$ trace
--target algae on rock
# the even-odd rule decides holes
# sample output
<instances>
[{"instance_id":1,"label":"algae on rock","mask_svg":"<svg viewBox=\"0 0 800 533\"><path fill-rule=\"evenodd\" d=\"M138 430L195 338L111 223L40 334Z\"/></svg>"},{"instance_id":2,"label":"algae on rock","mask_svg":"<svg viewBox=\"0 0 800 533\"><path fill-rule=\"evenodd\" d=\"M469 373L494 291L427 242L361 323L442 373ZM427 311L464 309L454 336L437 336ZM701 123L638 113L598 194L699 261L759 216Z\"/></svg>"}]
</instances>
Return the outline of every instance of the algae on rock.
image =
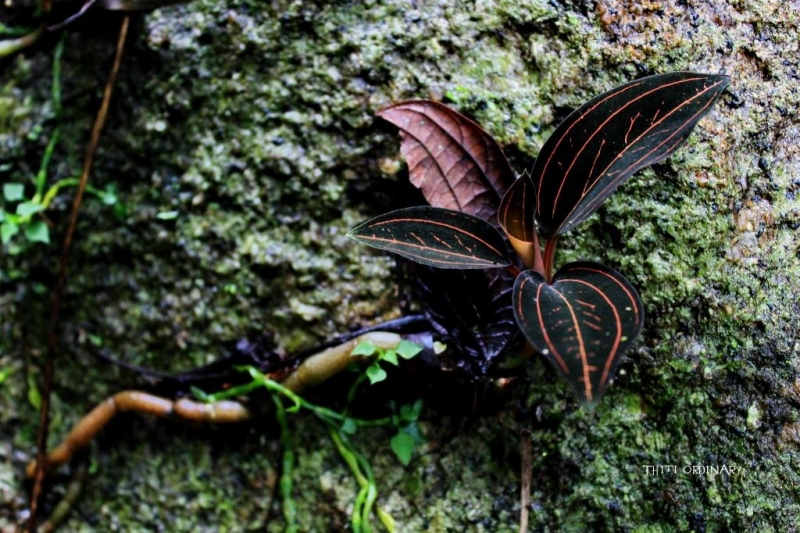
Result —
<instances>
[{"instance_id":1,"label":"algae on rock","mask_svg":"<svg viewBox=\"0 0 800 533\"><path fill-rule=\"evenodd\" d=\"M345 231L406 195L395 136L372 122L375 111L392 102L415 97L445 98L499 139L522 171L560 119L587 98L639 75L673 70L724 71L733 79L721 101L674 157L635 176L562 249L556 264L579 258L613 264L640 289L650 321L594 418L576 407L568 391L538 359L530 364L530 384L519 384L500 416L454 421L435 412L431 441L446 439L403 470L388 451L388 434L364 434L386 506L403 530L514 531L519 510L516 435L507 420L532 429L534 453L531 523L534 530L792 530L800 513L798 413L800 390L798 247L800 168L798 90L800 13L795 2L772 0L639 3L622 0L434 2L215 2L202 0L136 17L91 180L97 187L116 182L129 216L122 222L98 202L87 201L79 223L65 301L62 351L56 377L53 440L102 397L138 383L135 377L96 362L80 347L81 330L100 336L111 351L125 360L172 372L218 358L238 337L267 335L290 353L353 327L397 316L392 259L346 242ZM270 496L279 459L275 431L254 425L226 435L125 416L106 431L92 451L96 467L66 530L235 530L283 527ZM0 386L0 497L12 499L0 515L0 527L8 527L23 504L21 455L32 454L37 414L25 398L25 376L19 348L24 333L30 351L40 350L48 299L34 290L35 282L49 282L56 245L0 262L0 370L12 369ZM47 83L50 59L46 47L9 63L0 90L1 180L20 181L35 173L51 120ZM94 12L93 21L70 29L64 61L64 128L54 164L55 178L76 175L114 43L114 15ZM298 418L300 464L295 487L302 528L312 532L344 528L356 486L312 418ZM684 474L683 466L735 465L738 475ZM677 474L649 475L646 466L677 465ZM67 197L53 206L52 219L63 224ZM176 220L161 220L158 212L178 211Z\"/></svg>"}]
</instances>

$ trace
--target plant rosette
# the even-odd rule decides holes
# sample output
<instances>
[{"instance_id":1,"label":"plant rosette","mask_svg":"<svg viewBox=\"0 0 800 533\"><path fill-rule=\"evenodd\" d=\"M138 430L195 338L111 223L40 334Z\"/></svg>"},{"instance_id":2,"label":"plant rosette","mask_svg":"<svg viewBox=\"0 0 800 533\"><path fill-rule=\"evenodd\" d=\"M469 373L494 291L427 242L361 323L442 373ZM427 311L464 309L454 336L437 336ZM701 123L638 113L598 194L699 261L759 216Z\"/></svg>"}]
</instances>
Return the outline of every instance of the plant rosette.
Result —
<instances>
[{"instance_id":1,"label":"plant rosette","mask_svg":"<svg viewBox=\"0 0 800 533\"><path fill-rule=\"evenodd\" d=\"M411 183L420 188L430 205L396 210L372 219L351 230L348 235L358 242L396 253L415 262L442 269L507 269L515 275L511 304L516 324L533 347L549 361L570 386L581 403L593 410L605 395L623 355L643 329L645 308L637 291L621 273L595 262L569 262L552 275L556 244L559 236L586 220L632 174L669 156L683 144L699 120L708 113L729 82L728 76L678 72L650 76L621 85L588 101L569 115L544 144L531 171L513 179L514 174L498 143L475 123L442 104L430 101L407 101L385 109L377 114L401 129L401 151L408 164ZM516 251L517 259L510 256L509 247Z\"/></svg>"}]
</instances>

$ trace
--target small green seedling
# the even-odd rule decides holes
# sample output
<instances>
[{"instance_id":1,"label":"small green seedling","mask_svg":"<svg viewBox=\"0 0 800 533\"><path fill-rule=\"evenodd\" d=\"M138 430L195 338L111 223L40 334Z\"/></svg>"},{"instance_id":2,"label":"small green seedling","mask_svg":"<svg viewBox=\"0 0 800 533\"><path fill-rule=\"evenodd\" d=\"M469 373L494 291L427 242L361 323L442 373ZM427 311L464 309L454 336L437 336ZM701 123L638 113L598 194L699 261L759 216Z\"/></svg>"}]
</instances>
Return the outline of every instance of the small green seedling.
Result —
<instances>
[{"instance_id":1,"label":"small green seedling","mask_svg":"<svg viewBox=\"0 0 800 533\"><path fill-rule=\"evenodd\" d=\"M404 466L409 466L415 448L427 442L418 425L418 421L422 408L422 400L417 400L415 403L402 405L395 421L395 426L398 430L390 442L391 449Z\"/></svg>"},{"instance_id":2,"label":"small green seedling","mask_svg":"<svg viewBox=\"0 0 800 533\"><path fill-rule=\"evenodd\" d=\"M388 363L394 366L399 366L399 361L398 357L408 360L416 356L422 349L422 347L406 340L402 340L395 349L385 350L379 349L370 341L365 341L358 344L351 353L351 356L373 357L373 361L367 368L365 373L371 384L375 384L386 379L387 375L386 371L381 366L382 363Z\"/></svg>"},{"instance_id":3,"label":"small green seedling","mask_svg":"<svg viewBox=\"0 0 800 533\"><path fill-rule=\"evenodd\" d=\"M356 533L368 533L372 532L371 517L373 510L388 531L397 531L391 515L377 505L378 487L369 462L365 456L357 450L351 439L361 427L391 427L396 431L390 442L390 447L404 467L410 463L415 448L426 442L417 424L423 405L421 400L392 409L393 414L384 418L372 419L355 418L348 413L357 390L366 380L376 384L386 378L375 379L383 364L398 365L400 359L410 359L422 352L422 347L403 339L392 348L382 348L370 341L363 341L357 344L350 353L350 357L366 357L371 359L366 371L360 364L356 368L362 371L349 390L345 409L338 411L314 404L292 390L262 374L258 368L246 366L237 368L251 375L252 381L220 392L209 394L195 387L190 388L193 395L198 401L212 403L241 396L263 387L270 391L276 407L276 417L280 426L283 451L280 488L287 531L298 531L296 511L292 493L295 458L295 440L286 415L304 410L314 413L327 427L331 439L342 458L348 466L359 486L358 492L351 515L351 529Z\"/></svg>"},{"instance_id":4,"label":"small green seedling","mask_svg":"<svg viewBox=\"0 0 800 533\"><path fill-rule=\"evenodd\" d=\"M31 198L25 198L25 185L21 183L7 183L3 185L3 198L5 207L0 207L0 242L12 256L20 253L25 247L11 241L20 234L27 243L41 243L48 244L50 240L50 232L47 224L41 213L45 212L61 188L71 186L77 186L78 180L74 178L68 178L59 181L50 186L43 196L37 191ZM109 184L103 191L90 186L86 186L87 193L96 196L106 205L114 207L115 214L124 217L124 206L118 202L115 184Z\"/></svg>"},{"instance_id":5,"label":"small green seedling","mask_svg":"<svg viewBox=\"0 0 800 533\"><path fill-rule=\"evenodd\" d=\"M414 448L426 442L417 424L422 405L421 399L411 404L402 405L392 418L392 423L397 431L390 441L391 449L405 467L409 464ZM416 356L422 351L422 347L407 340L403 340L393 349L381 349L377 347L370 341L365 341L358 344L351 353L351 357L370 357L372 361L363 374L373 385L386 379L387 373L381 366L382 364L399 365L399 358L410 360ZM356 389L364 379L360 379L355 382L348 395L348 402L352 402ZM348 424L348 418L341 428L346 433L354 433L356 428L355 424Z\"/></svg>"},{"instance_id":6,"label":"small green seedling","mask_svg":"<svg viewBox=\"0 0 800 533\"><path fill-rule=\"evenodd\" d=\"M55 117L55 127L46 147L38 171L31 184L11 182L3 184L0 202L0 244L9 255L16 255L25 250L27 244L40 243L48 244L50 240L50 229L43 215L62 188L77 186L80 180L76 178L62 179L48 186L48 168L59 139L62 113L61 98L61 58L63 53L64 39L62 38L56 47L53 61L51 99ZM105 205L112 206L117 217L121 219L126 216L124 205L119 202L115 184L109 184L102 190L90 186L86 186L86 192L99 198Z\"/></svg>"}]
</instances>

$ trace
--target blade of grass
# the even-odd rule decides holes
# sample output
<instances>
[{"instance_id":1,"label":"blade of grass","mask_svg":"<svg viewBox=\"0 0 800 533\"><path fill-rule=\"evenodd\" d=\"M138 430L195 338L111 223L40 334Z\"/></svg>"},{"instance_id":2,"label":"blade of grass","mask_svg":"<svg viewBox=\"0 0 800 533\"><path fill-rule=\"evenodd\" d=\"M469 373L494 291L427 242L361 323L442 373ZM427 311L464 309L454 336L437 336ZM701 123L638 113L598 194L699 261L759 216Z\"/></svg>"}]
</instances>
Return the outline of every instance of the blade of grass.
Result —
<instances>
[{"instance_id":1,"label":"blade of grass","mask_svg":"<svg viewBox=\"0 0 800 533\"><path fill-rule=\"evenodd\" d=\"M44 153L39 170L35 178L36 193L33 201L40 201L43 197L47 179L47 171L54 151L60 136L61 125L63 116L61 98L61 61L63 54L66 32L59 41L54 51L54 57L52 71L52 77L51 100L55 117L55 127Z\"/></svg>"},{"instance_id":2,"label":"blade of grass","mask_svg":"<svg viewBox=\"0 0 800 533\"><path fill-rule=\"evenodd\" d=\"M290 431L288 425L286 414L286 410L283 404L283 400L277 395L271 396L276 406L276 418L280 427L280 435L282 450L281 473L279 485L282 502L283 514L286 521L286 533L294 533L298 532L296 505L292 497L293 481L293 474L295 462L294 442Z\"/></svg>"}]
</instances>

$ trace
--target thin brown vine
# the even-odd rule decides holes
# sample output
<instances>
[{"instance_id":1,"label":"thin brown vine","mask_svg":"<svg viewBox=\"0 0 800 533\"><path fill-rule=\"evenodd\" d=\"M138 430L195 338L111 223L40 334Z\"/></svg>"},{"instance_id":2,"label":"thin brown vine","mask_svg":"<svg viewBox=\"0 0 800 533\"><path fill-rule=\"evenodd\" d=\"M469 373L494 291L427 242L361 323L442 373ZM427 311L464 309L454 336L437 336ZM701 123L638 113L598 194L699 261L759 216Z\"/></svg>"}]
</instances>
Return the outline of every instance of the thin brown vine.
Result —
<instances>
[{"instance_id":1,"label":"thin brown vine","mask_svg":"<svg viewBox=\"0 0 800 533\"><path fill-rule=\"evenodd\" d=\"M93 161L106 120L114 85L119 69L130 20L129 15L123 15L116 45L114 60L104 89L103 98L93 126L90 140L84 160L81 176L74 196L67 230L65 234L59 261L57 283L52 296L52 305L48 331L48 348L45 363L39 426L37 436L37 463L42 466L46 456L50 417L50 402L55 363L58 349L58 329L60 318L60 306L66 279L69 252ZM41 497L45 472L40 465L36 470L30 504L30 514L26 530L31 533L36 532L36 519L39 501Z\"/></svg>"}]
</instances>

